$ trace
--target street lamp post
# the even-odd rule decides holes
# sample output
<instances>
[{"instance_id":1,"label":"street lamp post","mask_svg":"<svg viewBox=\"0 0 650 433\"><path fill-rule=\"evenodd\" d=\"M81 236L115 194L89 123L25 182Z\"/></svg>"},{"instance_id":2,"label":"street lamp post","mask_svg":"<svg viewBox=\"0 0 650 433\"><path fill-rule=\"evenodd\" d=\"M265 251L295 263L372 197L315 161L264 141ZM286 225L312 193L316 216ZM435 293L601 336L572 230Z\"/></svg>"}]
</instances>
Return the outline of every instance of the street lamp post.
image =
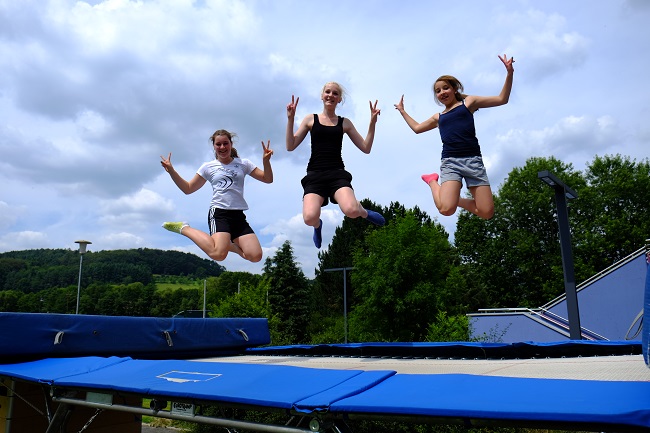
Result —
<instances>
[{"instance_id":1,"label":"street lamp post","mask_svg":"<svg viewBox=\"0 0 650 433\"><path fill-rule=\"evenodd\" d=\"M353 267L343 267L339 268L332 268L323 270L326 272L343 271L344 291L343 299L344 303L343 310L344 308L344 342L346 345L348 341L347 334L348 336L347 313L347 282L346 271L355 269Z\"/></svg>"},{"instance_id":2,"label":"street lamp post","mask_svg":"<svg viewBox=\"0 0 650 433\"><path fill-rule=\"evenodd\" d=\"M79 268L78 287L76 303L76 310L75 314L79 314L80 292L81 284L82 268L83 256L86 252L87 245L93 243L85 240L79 240L74 242L79 244L80 262Z\"/></svg>"},{"instance_id":3,"label":"street lamp post","mask_svg":"<svg viewBox=\"0 0 650 433\"><path fill-rule=\"evenodd\" d=\"M578 197L577 193L548 171L539 171L538 178L553 188L555 192L555 198L557 210L558 225L564 276L564 281L567 305L570 338L573 340L581 340L581 329L573 261L567 205L567 198L574 199Z\"/></svg>"}]
</instances>

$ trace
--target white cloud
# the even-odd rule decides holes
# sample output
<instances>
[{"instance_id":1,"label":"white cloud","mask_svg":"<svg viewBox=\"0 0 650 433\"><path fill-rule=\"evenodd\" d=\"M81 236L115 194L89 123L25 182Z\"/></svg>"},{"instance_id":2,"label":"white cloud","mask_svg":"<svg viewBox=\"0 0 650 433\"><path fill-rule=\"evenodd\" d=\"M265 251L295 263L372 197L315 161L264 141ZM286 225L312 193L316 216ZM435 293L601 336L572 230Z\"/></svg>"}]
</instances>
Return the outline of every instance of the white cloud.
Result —
<instances>
[{"instance_id":1,"label":"white cloud","mask_svg":"<svg viewBox=\"0 0 650 433\"><path fill-rule=\"evenodd\" d=\"M49 240L47 234L41 232L29 231L25 231L21 232L13 232L0 236L0 250L5 251L9 251L29 249L34 249L47 248L49 244Z\"/></svg>"},{"instance_id":2,"label":"white cloud","mask_svg":"<svg viewBox=\"0 0 650 433\"><path fill-rule=\"evenodd\" d=\"M95 243L102 246L101 250L126 249L130 249L144 247L146 246L146 241L142 237L129 233L122 232L118 233L113 233L103 236L97 241Z\"/></svg>"}]
</instances>

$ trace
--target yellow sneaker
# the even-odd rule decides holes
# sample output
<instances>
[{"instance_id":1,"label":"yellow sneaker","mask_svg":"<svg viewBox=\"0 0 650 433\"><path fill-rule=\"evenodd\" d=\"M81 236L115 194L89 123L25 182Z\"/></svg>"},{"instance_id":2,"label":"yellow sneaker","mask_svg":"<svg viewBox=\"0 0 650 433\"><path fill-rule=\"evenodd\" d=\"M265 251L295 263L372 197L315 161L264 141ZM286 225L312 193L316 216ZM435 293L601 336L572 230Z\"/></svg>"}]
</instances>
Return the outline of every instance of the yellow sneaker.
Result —
<instances>
[{"instance_id":1,"label":"yellow sneaker","mask_svg":"<svg viewBox=\"0 0 650 433\"><path fill-rule=\"evenodd\" d=\"M184 222L163 222L162 227L169 231L181 234L183 228L184 228L190 225Z\"/></svg>"}]
</instances>

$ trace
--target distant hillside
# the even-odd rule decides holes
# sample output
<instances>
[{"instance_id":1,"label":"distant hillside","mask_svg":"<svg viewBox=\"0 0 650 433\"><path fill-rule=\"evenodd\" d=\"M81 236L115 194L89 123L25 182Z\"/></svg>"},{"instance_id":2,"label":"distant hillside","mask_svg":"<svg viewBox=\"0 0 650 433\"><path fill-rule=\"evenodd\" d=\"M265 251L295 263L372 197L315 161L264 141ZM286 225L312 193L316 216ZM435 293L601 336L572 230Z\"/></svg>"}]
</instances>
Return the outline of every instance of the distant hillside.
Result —
<instances>
[{"instance_id":1,"label":"distant hillside","mask_svg":"<svg viewBox=\"0 0 650 433\"><path fill-rule=\"evenodd\" d=\"M153 275L176 275L196 278L217 277L226 269L214 261L188 253L150 249L118 250L87 252L83 259L82 285L89 281L98 283L125 284L136 282L147 284L153 282ZM0 290L17 290L25 293L34 292L57 287L64 287L77 284L80 258L77 250L61 249L35 249L0 253Z\"/></svg>"}]
</instances>

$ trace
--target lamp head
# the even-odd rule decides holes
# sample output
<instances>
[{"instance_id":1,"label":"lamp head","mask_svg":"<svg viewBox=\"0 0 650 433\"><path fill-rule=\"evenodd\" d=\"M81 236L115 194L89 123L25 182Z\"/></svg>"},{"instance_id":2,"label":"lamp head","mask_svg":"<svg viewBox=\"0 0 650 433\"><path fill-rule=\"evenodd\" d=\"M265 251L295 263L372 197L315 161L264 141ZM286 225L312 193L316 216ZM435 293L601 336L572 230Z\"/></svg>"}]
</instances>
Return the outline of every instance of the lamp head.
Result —
<instances>
[{"instance_id":1,"label":"lamp head","mask_svg":"<svg viewBox=\"0 0 650 433\"><path fill-rule=\"evenodd\" d=\"M578 195L575 191L565 184L558 178L547 170L542 171L538 172L538 178L553 188L562 190L568 199L574 199L578 197Z\"/></svg>"},{"instance_id":2,"label":"lamp head","mask_svg":"<svg viewBox=\"0 0 650 433\"><path fill-rule=\"evenodd\" d=\"M79 244L79 252L80 254L84 254L86 253L86 249L88 244L92 244L92 242L84 240L78 240L74 242Z\"/></svg>"}]
</instances>

